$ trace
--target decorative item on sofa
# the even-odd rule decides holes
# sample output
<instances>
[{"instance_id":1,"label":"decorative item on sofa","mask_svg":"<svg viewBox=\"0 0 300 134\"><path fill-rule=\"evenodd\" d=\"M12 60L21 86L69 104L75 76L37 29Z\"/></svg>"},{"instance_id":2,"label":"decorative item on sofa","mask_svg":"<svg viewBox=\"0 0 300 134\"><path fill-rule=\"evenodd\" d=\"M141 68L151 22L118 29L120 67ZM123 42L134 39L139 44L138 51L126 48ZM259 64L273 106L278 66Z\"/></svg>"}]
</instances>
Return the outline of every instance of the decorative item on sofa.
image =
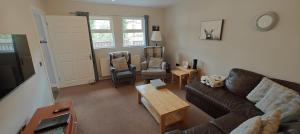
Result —
<instances>
[{"instance_id":1,"label":"decorative item on sofa","mask_svg":"<svg viewBox=\"0 0 300 134\"><path fill-rule=\"evenodd\" d=\"M118 52L114 52L109 54L110 60L110 68L112 77L112 81L116 88L117 88L118 84L122 81L130 81L133 83L135 82L136 76L136 68L135 66L131 64L131 56L130 52L126 51L120 51ZM124 62L124 61L126 61L126 66Z\"/></svg>"},{"instance_id":2,"label":"decorative item on sofa","mask_svg":"<svg viewBox=\"0 0 300 134\"><path fill-rule=\"evenodd\" d=\"M156 44L157 47L158 45L158 43L162 41L162 36L160 31L159 26L153 26L153 30L151 40L152 41Z\"/></svg>"},{"instance_id":3,"label":"decorative item on sofa","mask_svg":"<svg viewBox=\"0 0 300 134\"><path fill-rule=\"evenodd\" d=\"M230 134L276 134L277 131L279 127L280 122L280 118L281 114L280 110L276 110L261 116L256 116L252 118L251 118L244 122L232 131L231 130Z\"/></svg>"},{"instance_id":4,"label":"decorative item on sofa","mask_svg":"<svg viewBox=\"0 0 300 134\"><path fill-rule=\"evenodd\" d=\"M295 119L295 117L300 117L300 98L299 94L295 91L286 87L283 86L265 77L264 77L258 85L247 95L247 99L257 104L254 105L261 110L266 113L275 109L280 109L282 112L281 121L283 122L287 122Z\"/></svg>"},{"instance_id":5,"label":"decorative item on sofa","mask_svg":"<svg viewBox=\"0 0 300 134\"><path fill-rule=\"evenodd\" d=\"M256 22L256 26L258 31L263 31L261 32L269 31L274 28L277 24L279 19L278 14L272 11L268 11L270 12L265 13L257 18Z\"/></svg>"},{"instance_id":6,"label":"decorative item on sofa","mask_svg":"<svg viewBox=\"0 0 300 134\"><path fill-rule=\"evenodd\" d=\"M224 86L224 83L225 77L221 75L212 75L210 76L202 76L201 79L201 83L205 84L211 87L215 88Z\"/></svg>"},{"instance_id":7,"label":"decorative item on sofa","mask_svg":"<svg viewBox=\"0 0 300 134\"><path fill-rule=\"evenodd\" d=\"M264 77L258 85L248 94L246 98L251 101L251 102L256 103L262 99L266 94L269 90L273 83L274 84L275 82L271 80L266 77Z\"/></svg>"},{"instance_id":8,"label":"decorative item on sofa","mask_svg":"<svg viewBox=\"0 0 300 134\"><path fill-rule=\"evenodd\" d=\"M160 46L149 46L145 48L144 47L144 51L146 60L141 64L142 68L141 74L143 80L160 79L164 80L166 77L166 63L163 58L164 56L164 47ZM160 66L154 65L157 63L160 63L161 60L163 62L161 62ZM155 61L153 61L154 60L155 58ZM157 62L155 63L153 62ZM152 61L151 60L152 58Z\"/></svg>"},{"instance_id":9,"label":"decorative item on sofa","mask_svg":"<svg viewBox=\"0 0 300 134\"><path fill-rule=\"evenodd\" d=\"M222 18L221 20L205 21L201 22L201 28L200 39L203 40L221 40L222 36L223 23L224 21Z\"/></svg>"},{"instance_id":10,"label":"decorative item on sofa","mask_svg":"<svg viewBox=\"0 0 300 134\"><path fill-rule=\"evenodd\" d=\"M295 91L293 90L276 83L273 83L270 88L266 94L260 101L255 104L255 106L261 110L266 113L272 111L276 109L280 109L282 112L281 121L283 122L287 122L293 120L293 118L298 117L300 117L300 98L299 94Z\"/></svg>"}]
</instances>

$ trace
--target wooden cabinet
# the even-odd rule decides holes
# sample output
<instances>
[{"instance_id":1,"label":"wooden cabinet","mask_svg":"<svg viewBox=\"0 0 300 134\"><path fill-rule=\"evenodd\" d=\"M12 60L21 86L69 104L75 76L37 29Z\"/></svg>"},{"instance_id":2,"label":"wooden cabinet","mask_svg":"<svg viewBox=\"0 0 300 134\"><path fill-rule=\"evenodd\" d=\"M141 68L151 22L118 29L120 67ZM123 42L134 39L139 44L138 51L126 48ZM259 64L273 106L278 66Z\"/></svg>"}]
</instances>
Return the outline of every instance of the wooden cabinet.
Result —
<instances>
[{"instance_id":1,"label":"wooden cabinet","mask_svg":"<svg viewBox=\"0 0 300 134\"><path fill-rule=\"evenodd\" d=\"M65 113L69 113L71 114L71 118L70 122L64 129L64 133L67 134L75 134L77 126L77 119L76 114L74 110L73 105L71 101L66 101L62 102L58 102L53 105L48 106L37 109L30 121L25 128L21 133L22 134L34 134L34 131L37 127L40 121L43 119L54 117ZM53 111L57 109L65 108L68 107L69 109L70 110L54 114Z\"/></svg>"}]
</instances>

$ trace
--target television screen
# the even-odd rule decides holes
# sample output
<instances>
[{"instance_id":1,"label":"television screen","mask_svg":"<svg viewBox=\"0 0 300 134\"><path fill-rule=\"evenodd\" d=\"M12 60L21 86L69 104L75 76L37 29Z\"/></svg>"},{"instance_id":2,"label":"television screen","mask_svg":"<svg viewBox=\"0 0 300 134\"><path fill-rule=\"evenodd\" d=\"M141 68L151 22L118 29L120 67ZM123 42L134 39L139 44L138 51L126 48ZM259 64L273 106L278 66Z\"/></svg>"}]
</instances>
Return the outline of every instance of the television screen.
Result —
<instances>
[{"instance_id":1,"label":"television screen","mask_svg":"<svg viewBox=\"0 0 300 134\"><path fill-rule=\"evenodd\" d=\"M35 73L31 56L28 44L26 35L12 34L0 34L0 99L1 99L12 91L18 86L28 79Z\"/></svg>"}]
</instances>

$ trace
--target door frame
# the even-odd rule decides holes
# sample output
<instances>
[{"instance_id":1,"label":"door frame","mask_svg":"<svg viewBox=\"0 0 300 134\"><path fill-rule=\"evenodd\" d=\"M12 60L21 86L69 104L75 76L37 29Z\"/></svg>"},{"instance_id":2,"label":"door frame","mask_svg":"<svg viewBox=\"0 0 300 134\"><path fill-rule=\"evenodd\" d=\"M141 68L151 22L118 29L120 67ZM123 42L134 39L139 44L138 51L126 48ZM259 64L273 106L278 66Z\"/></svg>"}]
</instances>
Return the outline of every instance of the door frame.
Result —
<instances>
[{"instance_id":1,"label":"door frame","mask_svg":"<svg viewBox=\"0 0 300 134\"><path fill-rule=\"evenodd\" d=\"M45 12L40 9L33 6L31 7L32 11L32 16L35 21L35 17L34 14L39 15L41 18L42 27L43 27L45 34L46 39L47 37L47 43L48 51L51 63L52 63L51 66L53 69L53 71L55 79L55 84L52 84L50 81L49 77L49 73L47 69L47 66L45 62L45 54L43 50L40 42L39 41L39 46L41 50L43 57L42 57L44 61L46 74L47 74L48 80L51 86L51 87L55 87L59 88L58 82L59 80L58 76L57 71L54 60L53 53L51 48L49 48L49 44L51 44L51 40L50 42L48 31L47 24L45 17ZM38 33L39 33L36 22L34 21L37 34L38 34L39 40L41 39Z\"/></svg>"}]
</instances>

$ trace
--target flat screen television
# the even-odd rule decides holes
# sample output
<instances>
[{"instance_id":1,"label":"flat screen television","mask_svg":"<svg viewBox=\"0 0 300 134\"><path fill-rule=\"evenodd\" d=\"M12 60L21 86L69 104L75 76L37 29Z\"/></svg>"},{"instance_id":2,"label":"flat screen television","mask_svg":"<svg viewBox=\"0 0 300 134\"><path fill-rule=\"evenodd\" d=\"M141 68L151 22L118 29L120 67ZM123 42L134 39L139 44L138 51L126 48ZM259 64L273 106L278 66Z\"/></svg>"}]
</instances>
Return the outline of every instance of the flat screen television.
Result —
<instances>
[{"instance_id":1,"label":"flat screen television","mask_svg":"<svg viewBox=\"0 0 300 134\"><path fill-rule=\"evenodd\" d=\"M34 68L30 52L26 35L16 34L0 34L0 99L1 99L7 95L14 90L14 89L27 80L33 75L35 74Z\"/></svg>"}]
</instances>

